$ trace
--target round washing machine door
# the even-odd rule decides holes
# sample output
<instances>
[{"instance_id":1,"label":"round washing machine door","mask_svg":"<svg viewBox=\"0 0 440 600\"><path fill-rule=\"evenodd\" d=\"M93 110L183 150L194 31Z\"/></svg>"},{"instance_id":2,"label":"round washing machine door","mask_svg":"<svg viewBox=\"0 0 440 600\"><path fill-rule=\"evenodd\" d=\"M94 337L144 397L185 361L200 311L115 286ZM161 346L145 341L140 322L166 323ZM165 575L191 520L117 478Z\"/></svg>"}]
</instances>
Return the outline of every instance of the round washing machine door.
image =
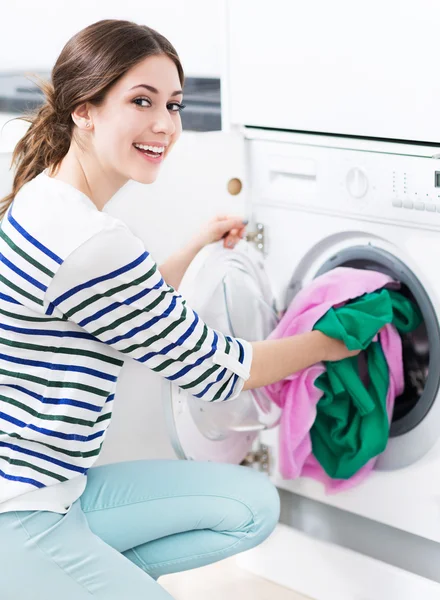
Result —
<instances>
[{"instance_id":1,"label":"round washing machine door","mask_svg":"<svg viewBox=\"0 0 440 600\"><path fill-rule=\"evenodd\" d=\"M191 307L207 325L227 335L253 341L265 339L275 327L278 321L273 296L260 253L248 243L241 241L234 250L224 249L220 243L208 246L196 256L184 276L179 291ZM260 431L275 426L279 421L280 409L269 400L262 390L243 391L236 399L223 402L209 402L194 397L169 382L165 381L165 410L168 429L173 448L180 459L206 460L239 464L250 450Z\"/></svg>"},{"instance_id":2,"label":"round washing machine door","mask_svg":"<svg viewBox=\"0 0 440 600\"><path fill-rule=\"evenodd\" d=\"M388 275L401 284L401 292L415 303L421 311L423 322L415 332L402 335L403 361L405 380L405 389L402 395L396 398L390 429L390 436L386 450L380 455L376 464L376 469L389 470L401 468L414 463L427 453L438 440L440 428L440 403L438 399L440 387L440 328L436 310L430 297L419 278L389 246L378 239L367 243L346 242L334 248L329 247L318 259L315 253L307 268L308 257L306 257L293 277L288 289L286 305L288 305L299 290L311 280L339 266L379 271Z\"/></svg>"}]
</instances>

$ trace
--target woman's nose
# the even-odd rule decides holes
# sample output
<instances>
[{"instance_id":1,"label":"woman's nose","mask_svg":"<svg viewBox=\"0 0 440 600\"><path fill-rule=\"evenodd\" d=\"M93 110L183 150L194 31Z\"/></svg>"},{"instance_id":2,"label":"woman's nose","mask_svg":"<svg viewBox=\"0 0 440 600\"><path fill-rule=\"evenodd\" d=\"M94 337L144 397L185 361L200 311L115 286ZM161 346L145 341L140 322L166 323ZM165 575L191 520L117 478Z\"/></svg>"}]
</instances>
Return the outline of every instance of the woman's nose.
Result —
<instances>
[{"instance_id":1,"label":"woman's nose","mask_svg":"<svg viewBox=\"0 0 440 600\"><path fill-rule=\"evenodd\" d=\"M152 127L153 133L164 133L168 135L172 135L175 131L175 125L173 121L172 116L167 109L164 111L156 111L155 118Z\"/></svg>"}]
</instances>

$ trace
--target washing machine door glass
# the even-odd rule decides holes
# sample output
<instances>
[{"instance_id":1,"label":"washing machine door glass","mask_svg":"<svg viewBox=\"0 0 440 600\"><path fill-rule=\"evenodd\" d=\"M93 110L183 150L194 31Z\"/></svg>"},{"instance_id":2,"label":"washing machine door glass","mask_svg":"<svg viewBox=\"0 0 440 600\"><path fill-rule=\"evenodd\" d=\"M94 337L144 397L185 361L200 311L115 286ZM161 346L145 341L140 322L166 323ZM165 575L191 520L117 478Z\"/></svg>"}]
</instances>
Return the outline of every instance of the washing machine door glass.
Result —
<instances>
[{"instance_id":1,"label":"washing machine door glass","mask_svg":"<svg viewBox=\"0 0 440 600\"><path fill-rule=\"evenodd\" d=\"M224 249L220 243L206 247L194 259L184 276L179 291L190 306L207 325L227 335L252 341L265 339L275 327L278 321L272 293L260 253L246 242L240 242L234 250ZM240 463L249 451L261 430L275 426L279 420L281 410L269 400L262 389L242 392L236 399L223 402L209 402L192 396L171 383L165 381L165 410L170 439L179 458L221 462Z\"/></svg>"}]
</instances>

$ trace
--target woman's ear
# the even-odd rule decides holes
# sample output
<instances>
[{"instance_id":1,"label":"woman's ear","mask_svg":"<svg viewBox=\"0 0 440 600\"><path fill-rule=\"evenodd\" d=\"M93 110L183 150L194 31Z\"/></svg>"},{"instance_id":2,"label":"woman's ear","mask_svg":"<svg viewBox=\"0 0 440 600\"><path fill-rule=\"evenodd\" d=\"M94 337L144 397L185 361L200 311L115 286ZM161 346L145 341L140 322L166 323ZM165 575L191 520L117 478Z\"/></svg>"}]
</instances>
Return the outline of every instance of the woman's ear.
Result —
<instances>
[{"instance_id":1,"label":"woman's ear","mask_svg":"<svg viewBox=\"0 0 440 600\"><path fill-rule=\"evenodd\" d=\"M77 107L71 114L72 119L77 126L81 129L85 128L89 129L92 125L90 115L89 107L88 103L83 103Z\"/></svg>"}]
</instances>

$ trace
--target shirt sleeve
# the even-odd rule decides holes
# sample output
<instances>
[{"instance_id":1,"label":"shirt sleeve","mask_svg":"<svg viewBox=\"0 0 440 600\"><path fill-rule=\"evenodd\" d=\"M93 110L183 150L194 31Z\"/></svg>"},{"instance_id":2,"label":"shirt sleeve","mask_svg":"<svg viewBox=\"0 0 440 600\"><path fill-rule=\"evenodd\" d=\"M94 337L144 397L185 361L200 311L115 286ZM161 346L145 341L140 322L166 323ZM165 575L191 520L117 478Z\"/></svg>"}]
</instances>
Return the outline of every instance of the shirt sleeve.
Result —
<instances>
[{"instance_id":1,"label":"shirt sleeve","mask_svg":"<svg viewBox=\"0 0 440 600\"><path fill-rule=\"evenodd\" d=\"M249 375L253 347L244 340L228 336L209 327L187 304L184 298L164 281L154 261L139 240L122 222L95 235L70 254L58 269L46 292L47 314L59 314L76 324L100 341L111 346L121 353L143 363L194 396L209 401L231 400L237 397Z\"/></svg>"}]
</instances>

